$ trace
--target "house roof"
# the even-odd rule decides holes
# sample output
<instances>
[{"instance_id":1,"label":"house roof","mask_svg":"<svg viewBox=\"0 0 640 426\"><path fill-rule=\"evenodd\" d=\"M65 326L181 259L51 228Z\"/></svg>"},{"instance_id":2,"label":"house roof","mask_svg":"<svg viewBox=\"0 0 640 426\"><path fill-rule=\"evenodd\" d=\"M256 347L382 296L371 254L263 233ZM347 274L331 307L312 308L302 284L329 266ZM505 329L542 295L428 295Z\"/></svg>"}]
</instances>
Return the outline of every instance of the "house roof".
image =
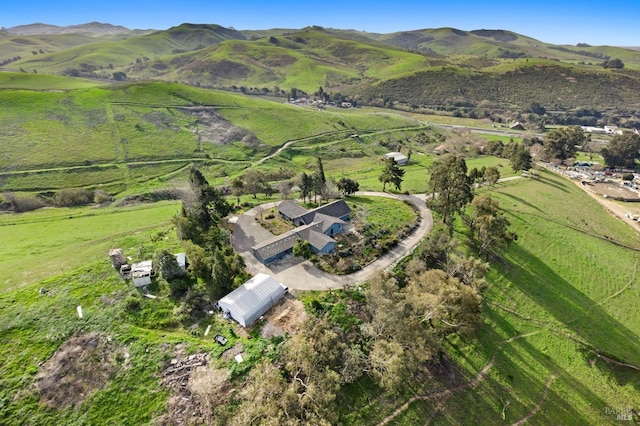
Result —
<instances>
[{"instance_id":1,"label":"house roof","mask_svg":"<svg viewBox=\"0 0 640 426\"><path fill-rule=\"evenodd\" d=\"M340 217L335 217L320 213L316 213L313 218L311 222L320 222L322 227L322 233L326 232L332 225L337 224L346 225L346 222L339 218Z\"/></svg>"},{"instance_id":2,"label":"house roof","mask_svg":"<svg viewBox=\"0 0 640 426\"><path fill-rule=\"evenodd\" d=\"M302 220L306 223L312 223L314 220L314 216L318 213L336 218L339 218L348 214L352 211L344 200L337 200L335 201L316 208L307 212L306 214L302 215Z\"/></svg>"},{"instance_id":3,"label":"house roof","mask_svg":"<svg viewBox=\"0 0 640 426\"><path fill-rule=\"evenodd\" d=\"M267 274L259 273L239 287L218 301L219 306L230 311L232 318L239 322L241 325L246 326L251 324L282 298L286 290L286 287Z\"/></svg>"},{"instance_id":4,"label":"house roof","mask_svg":"<svg viewBox=\"0 0 640 426\"><path fill-rule=\"evenodd\" d=\"M399 152L390 152L386 154L385 153L384 158L393 158L396 163L400 163L407 162L409 158L405 155Z\"/></svg>"},{"instance_id":5,"label":"house roof","mask_svg":"<svg viewBox=\"0 0 640 426\"><path fill-rule=\"evenodd\" d=\"M251 248L253 251L258 253L262 259L267 259L294 247L298 239L306 239L302 236L306 235L306 231L312 229L316 231L321 231L322 227L322 223L313 223L308 225L304 225L284 233L261 243Z\"/></svg>"},{"instance_id":6,"label":"house roof","mask_svg":"<svg viewBox=\"0 0 640 426\"><path fill-rule=\"evenodd\" d=\"M278 204L278 211L282 214L289 218L296 218L306 214L308 210L299 205L297 202L290 200L286 200Z\"/></svg>"},{"instance_id":7,"label":"house roof","mask_svg":"<svg viewBox=\"0 0 640 426\"><path fill-rule=\"evenodd\" d=\"M309 227L308 228L298 233L301 238L307 241L315 248L320 251L328 244L336 241L322 232L320 232L317 228ZM315 225L315 223L311 225Z\"/></svg>"}]
</instances>

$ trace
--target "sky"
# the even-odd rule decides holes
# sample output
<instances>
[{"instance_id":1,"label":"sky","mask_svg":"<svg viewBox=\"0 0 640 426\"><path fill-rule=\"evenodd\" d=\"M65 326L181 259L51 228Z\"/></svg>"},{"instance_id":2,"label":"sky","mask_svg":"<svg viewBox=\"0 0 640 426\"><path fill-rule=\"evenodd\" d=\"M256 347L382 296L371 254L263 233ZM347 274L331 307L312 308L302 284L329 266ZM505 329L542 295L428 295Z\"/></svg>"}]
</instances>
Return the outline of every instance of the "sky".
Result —
<instances>
[{"instance_id":1,"label":"sky","mask_svg":"<svg viewBox=\"0 0 640 426\"><path fill-rule=\"evenodd\" d=\"M390 1L336 0L314 1L306 0L258 1L236 0L184 0L178 1L156 0L110 0L106 1L70 0L22 0L5 2L0 9L0 27L9 27L39 22L62 26L98 21L123 26L132 29L164 29L184 23L217 24L239 30L281 28L296 29L312 25L333 28L385 33L429 28L452 27L463 30L484 29L505 29L549 43L562 44L588 43L594 45L640 46L640 0L611 0L607 2L588 0L531 0L527 1L509 0L400 0Z\"/></svg>"}]
</instances>

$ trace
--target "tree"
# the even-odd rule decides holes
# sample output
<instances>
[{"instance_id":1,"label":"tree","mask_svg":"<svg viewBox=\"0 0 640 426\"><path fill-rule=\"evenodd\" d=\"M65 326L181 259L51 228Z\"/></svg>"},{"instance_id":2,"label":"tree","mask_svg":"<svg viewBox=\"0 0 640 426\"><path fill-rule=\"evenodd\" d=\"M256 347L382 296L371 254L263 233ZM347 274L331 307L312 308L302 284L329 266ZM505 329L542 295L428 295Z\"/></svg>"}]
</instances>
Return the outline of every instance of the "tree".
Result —
<instances>
[{"instance_id":1,"label":"tree","mask_svg":"<svg viewBox=\"0 0 640 426\"><path fill-rule=\"evenodd\" d=\"M257 198L257 194L261 191L263 186L265 182L265 177L263 173L257 170L251 169L246 171L242 176L242 180L244 181L244 186L247 192L252 195L254 199Z\"/></svg>"},{"instance_id":2,"label":"tree","mask_svg":"<svg viewBox=\"0 0 640 426\"><path fill-rule=\"evenodd\" d=\"M386 158L384 161L385 165L383 171L379 177L379 181L383 183L383 192L386 192L386 183L392 183L398 191L401 189L401 186L405 172L404 170L400 169L397 165L396 161L392 158Z\"/></svg>"},{"instance_id":3,"label":"tree","mask_svg":"<svg viewBox=\"0 0 640 426\"><path fill-rule=\"evenodd\" d=\"M580 126L570 126L572 127L567 127L556 129L549 133L545 138L543 143L544 153L549 157L559 159L563 165L566 159L572 158L577 150L577 146L581 145L587 140Z\"/></svg>"},{"instance_id":4,"label":"tree","mask_svg":"<svg viewBox=\"0 0 640 426\"><path fill-rule=\"evenodd\" d=\"M624 64L621 60L616 58L617 59L612 59L604 61L601 65L605 68L609 68L620 69L624 68Z\"/></svg>"},{"instance_id":5,"label":"tree","mask_svg":"<svg viewBox=\"0 0 640 426\"><path fill-rule=\"evenodd\" d=\"M353 179L349 178L342 177L337 183L338 188L345 196L353 194L359 190L359 183Z\"/></svg>"},{"instance_id":6,"label":"tree","mask_svg":"<svg viewBox=\"0 0 640 426\"><path fill-rule=\"evenodd\" d=\"M305 173L302 173L299 180L299 185L302 198L305 203L308 196L309 197L313 189L313 178Z\"/></svg>"},{"instance_id":7,"label":"tree","mask_svg":"<svg viewBox=\"0 0 640 426\"><path fill-rule=\"evenodd\" d=\"M484 178L486 182L488 182L489 186L493 186L497 183L500 178L500 173L498 168L496 167L487 167L484 172Z\"/></svg>"},{"instance_id":8,"label":"tree","mask_svg":"<svg viewBox=\"0 0 640 426\"><path fill-rule=\"evenodd\" d=\"M159 265L159 269L162 276L167 282L171 293L174 297L183 295L189 288L189 281L181 278L186 273L179 265L175 256L166 250L160 250L154 254L155 263Z\"/></svg>"},{"instance_id":9,"label":"tree","mask_svg":"<svg viewBox=\"0 0 640 426\"><path fill-rule=\"evenodd\" d=\"M609 167L614 168L618 167L625 168L635 169L636 164L636 160L640 158L640 136L631 132L625 132L622 134L616 134L606 146L602 148L601 153L605 162Z\"/></svg>"},{"instance_id":10,"label":"tree","mask_svg":"<svg viewBox=\"0 0 640 426\"><path fill-rule=\"evenodd\" d=\"M535 114L539 115L543 115L546 113L546 109L539 103L535 101L531 103L529 107L529 111Z\"/></svg>"},{"instance_id":11,"label":"tree","mask_svg":"<svg viewBox=\"0 0 640 426\"><path fill-rule=\"evenodd\" d=\"M521 170L528 170L531 168L532 160L531 155L528 148L525 147L524 144L514 144L514 149L513 149L509 158L513 171L517 172Z\"/></svg>"},{"instance_id":12,"label":"tree","mask_svg":"<svg viewBox=\"0 0 640 426\"><path fill-rule=\"evenodd\" d=\"M314 173L311 177L312 186L314 195L314 202L317 202L317 196L320 194L321 198L325 191L326 186L326 182L323 182L322 177L319 173Z\"/></svg>"},{"instance_id":13,"label":"tree","mask_svg":"<svg viewBox=\"0 0 640 426\"><path fill-rule=\"evenodd\" d=\"M456 155L450 154L441 159L434 162L431 167L431 174L429 184L431 195L427 200L428 206L441 215L443 223L448 226L450 234L453 232L453 216L464 208L473 198L472 181L467 175L467 167L464 158Z\"/></svg>"},{"instance_id":14,"label":"tree","mask_svg":"<svg viewBox=\"0 0 640 426\"><path fill-rule=\"evenodd\" d=\"M160 267L160 271L162 276L165 280L170 281L174 278L181 276L185 273L184 272L178 263L176 257L167 250L161 250L155 253L156 262Z\"/></svg>"},{"instance_id":15,"label":"tree","mask_svg":"<svg viewBox=\"0 0 640 426\"><path fill-rule=\"evenodd\" d=\"M449 276L444 271L432 269L411 278L405 290L407 302L410 308L419 319L421 323L428 324L434 341L441 339L452 333L457 333L463 336L471 335L481 322L481 296L476 288L463 284L458 278Z\"/></svg>"},{"instance_id":16,"label":"tree","mask_svg":"<svg viewBox=\"0 0 640 426\"><path fill-rule=\"evenodd\" d=\"M231 193L236 197L237 203L238 204L240 204L240 196L245 194L245 190L244 181L240 178L236 178L231 181Z\"/></svg>"},{"instance_id":17,"label":"tree","mask_svg":"<svg viewBox=\"0 0 640 426\"><path fill-rule=\"evenodd\" d=\"M313 254L309 241L298 239L295 244L293 248L293 255L296 257L301 257L305 259L310 259Z\"/></svg>"},{"instance_id":18,"label":"tree","mask_svg":"<svg viewBox=\"0 0 640 426\"><path fill-rule=\"evenodd\" d=\"M318 157L317 160L317 168L316 172L319 178L319 179L322 183L324 186L326 183L326 179L325 175L321 158Z\"/></svg>"},{"instance_id":19,"label":"tree","mask_svg":"<svg viewBox=\"0 0 640 426\"><path fill-rule=\"evenodd\" d=\"M507 247L511 241L515 239L515 235L508 230L510 223L501 210L498 202L494 200L488 195L484 195L474 200L472 204L474 211L472 216L470 228L480 256L486 258L491 253L498 249Z\"/></svg>"},{"instance_id":20,"label":"tree","mask_svg":"<svg viewBox=\"0 0 640 426\"><path fill-rule=\"evenodd\" d=\"M213 258L211 279L208 283L208 289L211 299L228 294L231 291L234 281L235 272L232 266L232 261L224 256L221 250L214 251Z\"/></svg>"}]
</instances>

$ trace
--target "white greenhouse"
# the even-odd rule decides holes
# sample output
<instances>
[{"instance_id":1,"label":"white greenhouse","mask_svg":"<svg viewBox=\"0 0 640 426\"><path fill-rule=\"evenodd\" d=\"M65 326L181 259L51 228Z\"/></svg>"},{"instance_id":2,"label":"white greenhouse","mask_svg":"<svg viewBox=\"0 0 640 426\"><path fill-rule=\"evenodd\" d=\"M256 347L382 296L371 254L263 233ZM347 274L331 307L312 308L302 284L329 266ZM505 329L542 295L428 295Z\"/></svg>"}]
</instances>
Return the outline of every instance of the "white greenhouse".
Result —
<instances>
[{"instance_id":1,"label":"white greenhouse","mask_svg":"<svg viewBox=\"0 0 640 426\"><path fill-rule=\"evenodd\" d=\"M244 327L249 326L283 298L287 290L286 286L278 282L267 274L259 273L239 287L218 301L219 308Z\"/></svg>"}]
</instances>

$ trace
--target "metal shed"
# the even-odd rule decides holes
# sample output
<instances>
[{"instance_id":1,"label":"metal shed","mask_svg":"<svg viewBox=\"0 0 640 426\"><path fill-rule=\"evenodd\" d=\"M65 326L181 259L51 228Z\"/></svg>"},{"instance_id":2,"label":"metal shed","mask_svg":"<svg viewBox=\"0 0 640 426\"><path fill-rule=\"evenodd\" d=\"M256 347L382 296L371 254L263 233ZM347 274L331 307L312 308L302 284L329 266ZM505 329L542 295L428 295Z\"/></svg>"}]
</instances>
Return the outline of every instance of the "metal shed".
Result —
<instances>
[{"instance_id":1,"label":"metal shed","mask_svg":"<svg viewBox=\"0 0 640 426\"><path fill-rule=\"evenodd\" d=\"M250 325L277 303L281 300L288 289L284 284L278 282L273 278L267 274L259 273L248 281L218 301L219 307L232 318L244 327Z\"/></svg>"}]
</instances>

